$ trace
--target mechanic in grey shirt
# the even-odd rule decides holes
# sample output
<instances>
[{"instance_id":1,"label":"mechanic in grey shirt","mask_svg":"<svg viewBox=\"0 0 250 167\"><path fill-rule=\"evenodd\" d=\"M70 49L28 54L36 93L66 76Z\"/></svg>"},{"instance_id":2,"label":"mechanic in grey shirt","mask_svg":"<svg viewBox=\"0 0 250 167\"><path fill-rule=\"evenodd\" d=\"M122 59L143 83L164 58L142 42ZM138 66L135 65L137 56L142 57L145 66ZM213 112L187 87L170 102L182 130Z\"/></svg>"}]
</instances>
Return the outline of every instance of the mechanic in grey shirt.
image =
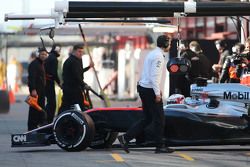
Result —
<instances>
[{"instance_id":1,"label":"mechanic in grey shirt","mask_svg":"<svg viewBox=\"0 0 250 167\"><path fill-rule=\"evenodd\" d=\"M160 88L160 84L162 77L164 62L165 58L164 57L164 52L168 52L170 48L171 42L170 38L166 35L162 35L157 38L157 47L148 54L145 59L142 74L137 86L137 89L142 102L143 113L144 117L136 123L128 130L126 134L117 137L121 145L128 154L129 152L128 144L130 140L143 133L144 129L150 124L153 124L154 139L156 146L155 153L170 153L175 150L166 147L162 139L164 134L165 120L163 108L162 95Z\"/></svg>"}]
</instances>

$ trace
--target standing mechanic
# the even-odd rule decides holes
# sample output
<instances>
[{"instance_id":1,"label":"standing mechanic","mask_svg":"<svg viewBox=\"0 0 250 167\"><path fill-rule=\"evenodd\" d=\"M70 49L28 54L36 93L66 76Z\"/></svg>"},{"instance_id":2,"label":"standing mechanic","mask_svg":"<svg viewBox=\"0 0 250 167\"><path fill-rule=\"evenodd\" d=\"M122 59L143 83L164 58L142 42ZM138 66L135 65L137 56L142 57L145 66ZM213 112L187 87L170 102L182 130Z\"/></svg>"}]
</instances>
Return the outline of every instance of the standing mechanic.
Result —
<instances>
[{"instance_id":1,"label":"standing mechanic","mask_svg":"<svg viewBox=\"0 0 250 167\"><path fill-rule=\"evenodd\" d=\"M196 56L192 57L191 60L191 68L188 74L188 78L190 83L191 84L195 83L197 78L199 77L206 78L210 78L212 72L212 68L209 60L204 54L199 43L196 41L191 41L189 45L190 50L192 50L195 54L196 52Z\"/></svg>"},{"instance_id":2,"label":"standing mechanic","mask_svg":"<svg viewBox=\"0 0 250 167\"><path fill-rule=\"evenodd\" d=\"M70 109L71 106L75 104L79 104L80 107L83 112L85 109L83 102L84 98L83 96L83 92L87 85L83 80L84 79L83 74L83 73L87 71L92 67L94 66L94 62L90 62L89 66L83 69L82 58L84 51L84 49L82 45L75 45L73 48L72 52L65 62L63 66L63 87L62 85L63 91L63 95L61 109L60 107L59 113L68 109Z\"/></svg>"},{"instance_id":3,"label":"standing mechanic","mask_svg":"<svg viewBox=\"0 0 250 167\"><path fill-rule=\"evenodd\" d=\"M176 88L181 92L178 93L180 93L186 97L189 97L190 95L190 87L189 72L188 72L185 74L173 75L171 76L175 77L175 84ZM190 51L189 44L187 41L182 40L180 43L179 47L181 52L180 51L181 58L183 58L187 59L191 62L193 57L195 57L197 56L196 53L191 50ZM192 69L192 66L191 67Z\"/></svg>"},{"instance_id":4,"label":"standing mechanic","mask_svg":"<svg viewBox=\"0 0 250 167\"><path fill-rule=\"evenodd\" d=\"M47 99L47 103L45 109L47 113L47 122L52 124L55 113L56 107L55 82L54 84L54 80L61 88L60 83L60 79L59 79L57 71L58 67L58 61L57 59L60 55L61 47L59 44L55 44L53 45L48 57L45 61L44 67L45 66L46 77L46 81L45 94Z\"/></svg>"},{"instance_id":5,"label":"standing mechanic","mask_svg":"<svg viewBox=\"0 0 250 167\"><path fill-rule=\"evenodd\" d=\"M213 70L213 77L212 79L214 83L218 83L219 81L219 80L221 73L223 65L226 60L230 55L229 51L226 49L227 45L225 41L223 40L218 40L214 42L216 43L215 44L217 51L218 49L219 55L219 60L217 64L213 64L212 68Z\"/></svg>"},{"instance_id":6,"label":"standing mechanic","mask_svg":"<svg viewBox=\"0 0 250 167\"><path fill-rule=\"evenodd\" d=\"M38 103L43 109L45 105L45 82L46 84L45 75L44 62L48 55L46 50L44 49L46 48L39 48L38 50L39 54L37 58L31 62L28 68L28 84L30 95L38 98ZM28 122L28 131L37 128L42 125L46 123L46 117L44 113L39 111L38 111L32 107L29 107Z\"/></svg>"},{"instance_id":7,"label":"standing mechanic","mask_svg":"<svg viewBox=\"0 0 250 167\"><path fill-rule=\"evenodd\" d=\"M249 57L245 49L245 47L243 44L239 43L238 43L234 45L233 50L233 54L232 56L228 56L223 66L220 78L220 83L227 83L225 82L234 83L240 83L241 78L246 68L247 70L248 66L248 61ZM246 47L247 45L247 41L246 43ZM247 47L246 48L247 50Z\"/></svg>"},{"instance_id":8,"label":"standing mechanic","mask_svg":"<svg viewBox=\"0 0 250 167\"><path fill-rule=\"evenodd\" d=\"M128 144L130 140L131 140L143 132L146 127L153 122L154 141L155 139L156 147L155 153L170 153L175 150L169 148L164 145L163 139L165 123L162 98L162 93L160 89L160 84L163 70L164 62L164 52L168 52L170 48L171 42L170 38L164 35L162 35L157 38L157 47L149 53L146 57L144 61L144 65L140 80L139 81L137 87L138 92L142 102L142 106L144 115L144 118L140 120L128 130L126 134L117 137L121 145L126 152L129 153Z\"/></svg>"}]
</instances>

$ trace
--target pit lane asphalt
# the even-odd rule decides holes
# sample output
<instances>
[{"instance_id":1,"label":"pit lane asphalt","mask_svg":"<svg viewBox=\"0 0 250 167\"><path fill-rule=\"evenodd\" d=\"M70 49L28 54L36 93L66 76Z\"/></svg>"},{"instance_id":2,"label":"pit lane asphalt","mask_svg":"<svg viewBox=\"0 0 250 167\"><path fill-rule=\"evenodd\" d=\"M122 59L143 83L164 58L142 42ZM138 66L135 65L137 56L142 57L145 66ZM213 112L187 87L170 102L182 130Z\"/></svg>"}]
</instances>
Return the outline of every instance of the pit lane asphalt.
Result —
<instances>
[{"instance_id":1,"label":"pit lane asphalt","mask_svg":"<svg viewBox=\"0 0 250 167\"><path fill-rule=\"evenodd\" d=\"M107 167L133 167L137 167L141 166L146 167L151 167L158 166L156 167L166 166L181 167L185 166L200 167L206 166L221 167L234 167L238 166L243 167L250 167L250 146L219 146L197 147L175 147L176 152L169 154L154 154L154 148L135 148L131 149L131 153L127 154L120 148L115 147L108 150L96 150L90 149L80 152L65 152L55 145L46 147L15 148L10 147L11 143L10 136L13 133L23 133L26 129L28 110L28 106L24 101L25 95L18 95L17 100L18 102L12 105L9 114L0 114L0 167L58 167L56 166L65 167L100 167L98 166ZM138 105L138 102L125 101L121 102L112 102L112 106L117 106Z\"/></svg>"}]
</instances>

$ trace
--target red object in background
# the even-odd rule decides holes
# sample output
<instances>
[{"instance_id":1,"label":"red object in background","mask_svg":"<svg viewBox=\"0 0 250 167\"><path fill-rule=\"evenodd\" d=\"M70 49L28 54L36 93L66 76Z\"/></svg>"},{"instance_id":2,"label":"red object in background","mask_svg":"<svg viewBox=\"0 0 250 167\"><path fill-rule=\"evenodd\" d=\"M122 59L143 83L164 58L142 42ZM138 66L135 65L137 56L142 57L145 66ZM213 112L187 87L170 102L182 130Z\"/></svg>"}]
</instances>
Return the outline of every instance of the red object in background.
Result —
<instances>
[{"instance_id":1,"label":"red object in background","mask_svg":"<svg viewBox=\"0 0 250 167\"><path fill-rule=\"evenodd\" d=\"M2 84L2 88L0 89L5 90L7 89L7 85L8 84L4 83Z\"/></svg>"},{"instance_id":2,"label":"red object in background","mask_svg":"<svg viewBox=\"0 0 250 167\"><path fill-rule=\"evenodd\" d=\"M178 72L179 68L179 66L175 64L174 64L170 66L170 69L171 73L175 73Z\"/></svg>"},{"instance_id":3,"label":"red object in background","mask_svg":"<svg viewBox=\"0 0 250 167\"><path fill-rule=\"evenodd\" d=\"M16 103L14 102L16 101L15 96L13 90L9 90L9 100L10 104Z\"/></svg>"},{"instance_id":4,"label":"red object in background","mask_svg":"<svg viewBox=\"0 0 250 167\"><path fill-rule=\"evenodd\" d=\"M250 74L244 74L241 79L240 83L244 85L250 86Z\"/></svg>"},{"instance_id":5,"label":"red object in background","mask_svg":"<svg viewBox=\"0 0 250 167\"><path fill-rule=\"evenodd\" d=\"M17 83L15 85L15 90L14 90L16 94L19 90L19 87Z\"/></svg>"}]
</instances>

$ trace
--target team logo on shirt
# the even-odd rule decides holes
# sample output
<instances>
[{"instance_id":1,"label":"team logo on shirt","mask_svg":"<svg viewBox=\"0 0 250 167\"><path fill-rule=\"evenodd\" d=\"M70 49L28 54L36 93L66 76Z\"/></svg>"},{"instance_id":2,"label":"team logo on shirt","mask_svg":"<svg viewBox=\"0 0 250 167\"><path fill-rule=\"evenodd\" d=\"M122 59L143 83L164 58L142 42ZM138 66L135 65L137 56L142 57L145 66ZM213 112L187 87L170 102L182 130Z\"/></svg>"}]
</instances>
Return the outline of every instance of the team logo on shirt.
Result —
<instances>
[{"instance_id":1,"label":"team logo on shirt","mask_svg":"<svg viewBox=\"0 0 250 167\"><path fill-rule=\"evenodd\" d=\"M156 67L160 67L161 65L161 61L157 61L157 63Z\"/></svg>"}]
</instances>

